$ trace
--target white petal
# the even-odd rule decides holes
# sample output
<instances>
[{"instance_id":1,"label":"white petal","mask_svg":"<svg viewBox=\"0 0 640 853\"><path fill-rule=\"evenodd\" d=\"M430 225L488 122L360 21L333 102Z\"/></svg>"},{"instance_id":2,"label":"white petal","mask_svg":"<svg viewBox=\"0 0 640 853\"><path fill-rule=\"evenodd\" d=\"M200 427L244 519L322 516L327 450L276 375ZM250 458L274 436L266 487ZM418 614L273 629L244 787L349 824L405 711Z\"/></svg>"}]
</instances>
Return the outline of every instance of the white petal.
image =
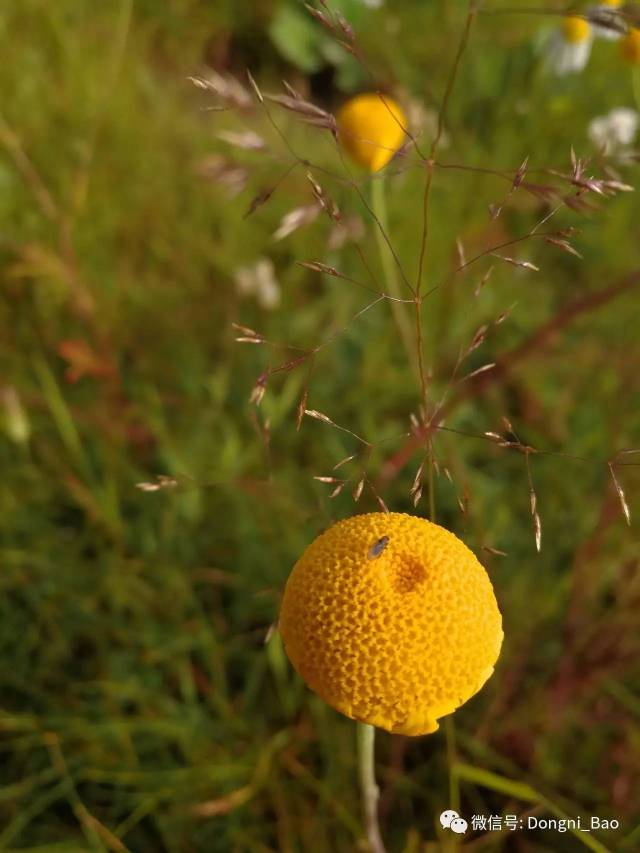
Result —
<instances>
[{"instance_id":1,"label":"white petal","mask_svg":"<svg viewBox=\"0 0 640 853\"><path fill-rule=\"evenodd\" d=\"M551 70L558 75L563 75L569 73L576 73L584 69L589 59L592 45L592 37L576 43L566 42L561 33L555 32L549 42L547 49L547 63Z\"/></svg>"}]
</instances>

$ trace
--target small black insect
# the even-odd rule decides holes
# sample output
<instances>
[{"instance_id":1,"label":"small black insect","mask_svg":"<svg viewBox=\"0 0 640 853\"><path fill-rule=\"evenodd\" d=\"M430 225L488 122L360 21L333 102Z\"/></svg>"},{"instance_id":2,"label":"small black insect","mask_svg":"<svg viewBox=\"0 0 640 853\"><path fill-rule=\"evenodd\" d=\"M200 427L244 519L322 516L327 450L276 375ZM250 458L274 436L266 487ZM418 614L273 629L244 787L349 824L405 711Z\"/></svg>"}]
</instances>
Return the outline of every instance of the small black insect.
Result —
<instances>
[{"instance_id":1,"label":"small black insect","mask_svg":"<svg viewBox=\"0 0 640 853\"><path fill-rule=\"evenodd\" d=\"M384 550L387 546L389 542L389 536L383 536L374 543L369 550L368 554L368 558L371 559L377 558Z\"/></svg>"}]
</instances>

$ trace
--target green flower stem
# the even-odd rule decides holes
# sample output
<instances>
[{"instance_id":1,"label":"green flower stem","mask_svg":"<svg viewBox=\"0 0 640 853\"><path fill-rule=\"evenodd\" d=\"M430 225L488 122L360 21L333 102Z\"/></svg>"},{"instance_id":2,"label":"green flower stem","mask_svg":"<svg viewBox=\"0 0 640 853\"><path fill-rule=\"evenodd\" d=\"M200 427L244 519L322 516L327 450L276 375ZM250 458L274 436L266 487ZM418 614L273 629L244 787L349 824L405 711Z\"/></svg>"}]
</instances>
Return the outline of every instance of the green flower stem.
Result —
<instances>
[{"instance_id":1,"label":"green flower stem","mask_svg":"<svg viewBox=\"0 0 640 853\"><path fill-rule=\"evenodd\" d=\"M637 109L640 110L640 68L635 67L631 73L633 94Z\"/></svg>"},{"instance_id":2,"label":"green flower stem","mask_svg":"<svg viewBox=\"0 0 640 853\"><path fill-rule=\"evenodd\" d=\"M457 755L456 738L455 721L453 715L449 715L444 721L444 725L446 741L448 770L449 770L449 808L459 812L460 806L460 794L458 778L456 771L456 767L458 760Z\"/></svg>"},{"instance_id":3,"label":"green flower stem","mask_svg":"<svg viewBox=\"0 0 640 853\"><path fill-rule=\"evenodd\" d=\"M387 292L393 299L389 300L397 327L411 367L418 373L418 367L416 359L416 350L411 322L407 310L407 305L395 300L406 298L408 294L402 291L398 273L397 263L388 243L389 233L384 177L374 175L371 182L371 208L377 221L375 229L377 243Z\"/></svg>"},{"instance_id":4,"label":"green flower stem","mask_svg":"<svg viewBox=\"0 0 640 853\"><path fill-rule=\"evenodd\" d=\"M380 832L378 818L378 810L379 790L375 777L375 728L369 724L357 723L358 760L359 776L364 812L366 834L371 853L386 853Z\"/></svg>"}]
</instances>

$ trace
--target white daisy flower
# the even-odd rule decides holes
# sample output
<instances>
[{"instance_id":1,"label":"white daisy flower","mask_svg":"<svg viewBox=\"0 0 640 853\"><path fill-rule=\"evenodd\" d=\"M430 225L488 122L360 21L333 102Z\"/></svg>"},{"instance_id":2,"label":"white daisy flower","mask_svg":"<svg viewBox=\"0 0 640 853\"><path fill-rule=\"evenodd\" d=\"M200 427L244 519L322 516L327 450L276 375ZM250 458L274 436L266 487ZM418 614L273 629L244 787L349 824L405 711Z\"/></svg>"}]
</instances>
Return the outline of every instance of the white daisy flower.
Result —
<instances>
[{"instance_id":1,"label":"white daisy flower","mask_svg":"<svg viewBox=\"0 0 640 853\"><path fill-rule=\"evenodd\" d=\"M264 309L272 310L280 303L280 287L275 275L274 266L271 260L263 257L251 266L243 267L237 269L234 276L237 291L243 296L254 295L258 302Z\"/></svg>"},{"instance_id":2,"label":"white daisy flower","mask_svg":"<svg viewBox=\"0 0 640 853\"><path fill-rule=\"evenodd\" d=\"M589 123L588 134L592 143L605 154L618 153L624 153L620 150L632 144L637 134L640 123L640 116L637 111L629 108L622 107L614 109L606 115L595 118Z\"/></svg>"},{"instance_id":3,"label":"white daisy flower","mask_svg":"<svg viewBox=\"0 0 640 853\"><path fill-rule=\"evenodd\" d=\"M567 16L563 18L561 27L554 33L549 41L547 49L547 63L551 70L559 75L581 72L589 61L593 39L593 30L586 18L577 16Z\"/></svg>"},{"instance_id":4,"label":"white daisy flower","mask_svg":"<svg viewBox=\"0 0 640 853\"><path fill-rule=\"evenodd\" d=\"M600 2L587 8L586 15L591 25L596 36L608 40L617 40L623 35L626 29L624 22L620 14L620 8L622 4L622 0L600 0Z\"/></svg>"}]
</instances>

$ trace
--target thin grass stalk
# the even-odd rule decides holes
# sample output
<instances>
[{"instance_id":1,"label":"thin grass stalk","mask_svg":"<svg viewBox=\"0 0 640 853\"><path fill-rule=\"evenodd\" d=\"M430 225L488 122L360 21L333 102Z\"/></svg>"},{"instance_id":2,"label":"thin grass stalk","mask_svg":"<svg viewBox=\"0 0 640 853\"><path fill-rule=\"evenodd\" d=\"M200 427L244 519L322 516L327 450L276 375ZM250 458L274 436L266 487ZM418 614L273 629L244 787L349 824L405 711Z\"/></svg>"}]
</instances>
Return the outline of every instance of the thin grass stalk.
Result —
<instances>
[{"instance_id":1,"label":"thin grass stalk","mask_svg":"<svg viewBox=\"0 0 640 853\"><path fill-rule=\"evenodd\" d=\"M458 761L457 754L455 721L452 714L444 719L444 726L446 742L446 751L449 782L449 808L459 813L461 803L459 782L457 772L457 765ZM449 839L451 848L456 850L459 846L459 839L455 835Z\"/></svg>"},{"instance_id":2,"label":"thin grass stalk","mask_svg":"<svg viewBox=\"0 0 640 853\"><path fill-rule=\"evenodd\" d=\"M632 87L635 104L637 109L640 110L640 68L634 68L631 75L632 79Z\"/></svg>"},{"instance_id":3,"label":"thin grass stalk","mask_svg":"<svg viewBox=\"0 0 640 853\"><path fill-rule=\"evenodd\" d=\"M389 234L387 205L386 201L385 182L383 176L374 176L371 182L371 208L381 227L375 229L376 237L387 293L394 298L390 301L393 314L407 357L412 368L418 373L419 368L416 362L412 331L409 317L402 302L398 302L403 296L395 262L384 236Z\"/></svg>"}]
</instances>

